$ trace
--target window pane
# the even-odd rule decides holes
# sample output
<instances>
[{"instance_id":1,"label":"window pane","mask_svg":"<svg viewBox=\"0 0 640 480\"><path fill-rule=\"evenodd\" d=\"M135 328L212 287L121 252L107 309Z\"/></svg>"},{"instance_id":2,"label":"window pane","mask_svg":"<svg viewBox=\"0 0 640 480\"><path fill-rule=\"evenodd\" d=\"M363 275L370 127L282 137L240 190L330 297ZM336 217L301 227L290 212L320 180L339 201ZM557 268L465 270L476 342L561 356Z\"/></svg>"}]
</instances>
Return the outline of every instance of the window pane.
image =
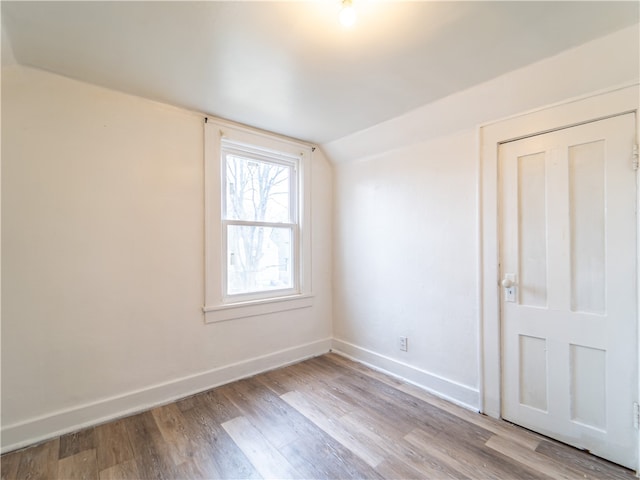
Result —
<instances>
[{"instance_id":1,"label":"window pane","mask_svg":"<svg viewBox=\"0 0 640 480\"><path fill-rule=\"evenodd\" d=\"M227 153L226 158L226 218L249 221L280 222L288 223L292 220L290 212L290 186L291 170L290 166L273 163Z\"/></svg>"},{"instance_id":2,"label":"window pane","mask_svg":"<svg viewBox=\"0 0 640 480\"><path fill-rule=\"evenodd\" d=\"M292 241L292 228L275 228L265 227L228 225L227 230L227 294L230 295L293 288Z\"/></svg>"}]
</instances>

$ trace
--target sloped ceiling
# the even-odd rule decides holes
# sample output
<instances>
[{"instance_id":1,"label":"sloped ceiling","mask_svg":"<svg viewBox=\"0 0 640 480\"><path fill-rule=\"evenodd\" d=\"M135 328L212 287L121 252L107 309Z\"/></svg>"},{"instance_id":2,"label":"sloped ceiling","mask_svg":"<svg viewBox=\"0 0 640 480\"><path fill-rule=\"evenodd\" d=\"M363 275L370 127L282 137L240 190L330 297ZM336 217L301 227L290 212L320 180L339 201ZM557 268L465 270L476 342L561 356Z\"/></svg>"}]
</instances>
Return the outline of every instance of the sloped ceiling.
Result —
<instances>
[{"instance_id":1,"label":"sloped ceiling","mask_svg":"<svg viewBox=\"0 0 640 480\"><path fill-rule=\"evenodd\" d=\"M9 40L16 62L125 92L217 116L316 143L329 142L371 126L468 87L638 22L639 3L603 1L412 2L355 0L359 18L354 28L346 29L337 22L340 2L336 0L279 2L183 2L20 2L2 1L3 36Z\"/></svg>"}]
</instances>

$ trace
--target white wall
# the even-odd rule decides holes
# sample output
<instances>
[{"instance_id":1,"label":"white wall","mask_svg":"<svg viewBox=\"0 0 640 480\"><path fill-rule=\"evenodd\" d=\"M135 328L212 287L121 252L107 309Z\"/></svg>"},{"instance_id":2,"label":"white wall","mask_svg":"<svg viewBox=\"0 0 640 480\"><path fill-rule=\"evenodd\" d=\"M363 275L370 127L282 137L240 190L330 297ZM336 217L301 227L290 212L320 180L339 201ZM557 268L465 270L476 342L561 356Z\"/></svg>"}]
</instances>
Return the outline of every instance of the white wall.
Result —
<instances>
[{"instance_id":1,"label":"white wall","mask_svg":"<svg viewBox=\"0 0 640 480\"><path fill-rule=\"evenodd\" d=\"M199 115L20 66L8 66L2 72L2 443L4 450L188 394L245 375L329 350L331 331L331 263L332 167L317 149L312 161L313 257L314 306L310 308L213 324L203 322L203 118Z\"/></svg>"},{"instance_id":2,"label":"white wall","mask_svg":"<svg viewBox=\"0 0 640 480\"><path fill-rule=\"evenodd\" d=\"M389 357L427 372L396 371L401 375L423 384L430 385L442 393L464 403L476 402L477 372L477 303L476 264L477 260L476 219L475 144L473 131L436 140L363 162L341 164L336 172L336 239L334 299L335 303L334 342L336 349L393 371L395 367L384 363ZM408 336L408 352L399 352L398 337ZM375 353L375 357L365 356L360 348ZM441 385L438 376L447 379L449 384Z\"/></svg>"},{"instance_id":3,"label":"white wall","mask_svg":"<svg viewBox=\"0 0 640 480\"><path fill-rule=\"evenodd\" d=\"M637 25L495 79L324 146L326 152L335 164L335 187L334 348L366 362L402 376L455 401L473 408L482 408L479 392L481 303L480 260L480 174L478 126L502 118L596 92L639 82L639 30ZM399 351L399 335L408 336L408 352ZM487 250L497 249L497 245L484 245Z\"/></svg>"}]
</instances>

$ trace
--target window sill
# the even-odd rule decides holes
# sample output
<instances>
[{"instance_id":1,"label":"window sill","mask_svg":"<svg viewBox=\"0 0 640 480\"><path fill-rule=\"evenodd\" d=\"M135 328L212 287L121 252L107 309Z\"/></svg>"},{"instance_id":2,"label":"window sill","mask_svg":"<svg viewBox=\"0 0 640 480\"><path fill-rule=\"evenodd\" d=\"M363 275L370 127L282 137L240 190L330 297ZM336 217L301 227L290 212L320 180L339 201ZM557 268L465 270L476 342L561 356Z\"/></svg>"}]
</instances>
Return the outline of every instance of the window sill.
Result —
<instances>
[{"instance_id":1,"label":"window sill","mask_svg":"<svg viewBox=\"0 0 640 480\"><path fill-rule=\"evenodd\" d=\"M203 310L205 314L205 323L214 323L249 317L274 313L291 310L311 307L313 304L313 295L309 294L301 294L284 297L272 298L260 300L249 301L238 303L213 306L205 306Z\"/></svg>"}]
</instances>

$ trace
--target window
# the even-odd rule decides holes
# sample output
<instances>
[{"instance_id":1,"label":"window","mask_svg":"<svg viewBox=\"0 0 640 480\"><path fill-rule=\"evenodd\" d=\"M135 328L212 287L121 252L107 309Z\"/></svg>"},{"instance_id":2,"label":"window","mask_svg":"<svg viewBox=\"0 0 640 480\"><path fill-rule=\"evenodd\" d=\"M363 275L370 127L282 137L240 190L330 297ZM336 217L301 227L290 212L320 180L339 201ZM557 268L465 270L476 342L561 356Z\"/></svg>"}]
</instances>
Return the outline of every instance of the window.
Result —
<instances>
[{"instance_id":1,"label":"window","mask_svg":"<svg viewBox=\"0 0 640 480\"><path fill-rule=\"evenodd\" d=\"M311 150L309 146L228 124L208 121L205 125L206 269L205 312L207 323L311 306L310 283L310 246L309 223L310 218L309 165Z\"/></svg>"},{"instance_id":2,"label":"window","mask_svg":"<svg viewBox=\"0 0 640 480\"><path fill-rule=\"evenodd\" d=\"M225 289L227 297L250 295L264 296L265 292L281 290L285 293L297 292L296 257L298 230L296 205L298 196L296 177L297 159L278 154L266 154L245 146L223 140L221 161L223 194L222 221L224 254L227 260Z\"/></svg>"}]
</instances>

